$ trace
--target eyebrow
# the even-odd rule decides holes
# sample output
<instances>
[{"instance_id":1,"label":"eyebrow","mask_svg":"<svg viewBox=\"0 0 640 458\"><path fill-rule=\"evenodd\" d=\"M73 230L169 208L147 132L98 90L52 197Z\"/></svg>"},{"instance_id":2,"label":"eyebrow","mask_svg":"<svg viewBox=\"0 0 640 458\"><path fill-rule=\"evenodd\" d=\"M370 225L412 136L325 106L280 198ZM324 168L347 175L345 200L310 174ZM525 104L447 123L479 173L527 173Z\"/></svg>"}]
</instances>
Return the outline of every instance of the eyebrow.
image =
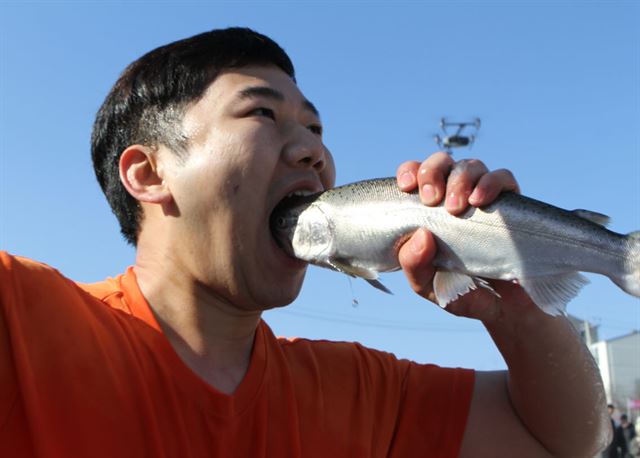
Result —
<instances>
[{"instance_id":1,"label":"eyebrow","mask_svg":"<svg viewBox=\"0 0 640 458\"><path fill-rule=\"evenodd\" d=\"M269 98L281 102L285 101L285 97L283 93L275 89L264 86L253 86L242 89L239 93L239 99L246 99L264 97ZM314 114L315 116L320 117L320 113L314 105L306 99L304 99L302 104L304 108Z\"/></svg>"}]
</instances>

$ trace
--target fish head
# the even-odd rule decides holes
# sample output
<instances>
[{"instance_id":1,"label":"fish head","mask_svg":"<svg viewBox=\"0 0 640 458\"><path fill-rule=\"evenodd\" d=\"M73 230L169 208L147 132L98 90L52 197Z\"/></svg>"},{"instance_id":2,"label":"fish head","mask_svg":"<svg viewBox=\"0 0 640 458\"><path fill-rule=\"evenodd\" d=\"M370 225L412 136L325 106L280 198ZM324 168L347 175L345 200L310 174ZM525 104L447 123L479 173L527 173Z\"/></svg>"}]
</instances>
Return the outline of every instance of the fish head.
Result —
<instances>
[{"instance_id":1,"label":"fish head","mask_svg":"<svg viewBox=\"0 0 640 458\"><path fill-rule=\"evenodd\" d=\"M315 202L317 195L312 196L296 196L286 199L278 205L272 214L270 223L272 232L277 243L288 255L315 264L319 264L327 258L331 248L333 239L331 227L329 219L321 207Z\"/></svg>"}]
</instances>

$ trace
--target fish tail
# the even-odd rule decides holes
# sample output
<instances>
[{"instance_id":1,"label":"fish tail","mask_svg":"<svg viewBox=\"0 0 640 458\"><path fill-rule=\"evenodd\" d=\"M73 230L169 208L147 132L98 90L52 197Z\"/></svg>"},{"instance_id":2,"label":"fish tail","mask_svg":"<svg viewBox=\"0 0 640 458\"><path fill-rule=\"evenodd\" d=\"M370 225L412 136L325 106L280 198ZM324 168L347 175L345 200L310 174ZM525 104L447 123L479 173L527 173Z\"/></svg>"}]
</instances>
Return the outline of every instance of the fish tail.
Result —
<instances>
[{"instance_id":1,"label":"fish tail","mask_svg":"<svg viewBox=\"0 0 640 458\"><path fill-rule=\"evenodd\" d=\"M628 247L625 261L624 272L622 276L612 279L615 283L628 293L637 297L640 297L640 231L630 233L626 236Z\"/></svg>"}]
</instances>

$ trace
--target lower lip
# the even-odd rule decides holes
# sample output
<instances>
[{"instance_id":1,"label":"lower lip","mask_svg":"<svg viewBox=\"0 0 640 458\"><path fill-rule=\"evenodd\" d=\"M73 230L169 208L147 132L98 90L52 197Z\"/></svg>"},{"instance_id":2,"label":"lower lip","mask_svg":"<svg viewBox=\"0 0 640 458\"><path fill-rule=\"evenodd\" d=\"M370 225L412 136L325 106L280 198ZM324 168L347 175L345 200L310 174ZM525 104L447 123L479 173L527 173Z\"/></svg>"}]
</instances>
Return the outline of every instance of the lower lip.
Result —
<instances>
[{"instance_id":1,"label":"lower lip","mask_svg":"<svg viewBox=\"0 0 640 458\"><path fill-rule=\"evenodd\" d=\"M284 264L288 267L294 269L301 269L306 267L307 263L303 261L288 255L289 254L285 253L275 240L272 234L270 236L270 241L273 249L276 253L276 257Z\"/></svg>"}]
</instances>

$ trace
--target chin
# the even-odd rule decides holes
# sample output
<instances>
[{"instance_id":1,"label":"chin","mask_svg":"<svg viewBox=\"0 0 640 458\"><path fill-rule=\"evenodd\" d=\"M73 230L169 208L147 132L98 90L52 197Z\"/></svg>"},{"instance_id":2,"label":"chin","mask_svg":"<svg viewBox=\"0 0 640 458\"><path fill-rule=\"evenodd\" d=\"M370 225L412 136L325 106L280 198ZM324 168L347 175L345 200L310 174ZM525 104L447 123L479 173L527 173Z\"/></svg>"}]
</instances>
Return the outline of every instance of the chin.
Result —
<instances>
[{"instance_id":1,"label":"chin","mask_svg":"<svg viewBox=\"0 0 640 458\"><path fill-rule=\"evenodd\" d=\"M289 305L298 297L302 287L304 275L303 274L299 281L292 281L284 283L280 288L269 288L269 290L263 290L259 297L256 297L256 303L261 309L266 310L282 307Z\"/></svg>"},{"instance_id":2,"label":"chin","mask_svg":"<svg viewBox=\"0 0 640 458\"><path fill-rule=\"evenodd\" d=\"M295 301L299 295L301 288L297 288L297 290L293 292L286 294L279 294L278 297L271 301L265 303L265 309L270 309L282 307L289 305Z\"/></svg>"}]
</instances>

